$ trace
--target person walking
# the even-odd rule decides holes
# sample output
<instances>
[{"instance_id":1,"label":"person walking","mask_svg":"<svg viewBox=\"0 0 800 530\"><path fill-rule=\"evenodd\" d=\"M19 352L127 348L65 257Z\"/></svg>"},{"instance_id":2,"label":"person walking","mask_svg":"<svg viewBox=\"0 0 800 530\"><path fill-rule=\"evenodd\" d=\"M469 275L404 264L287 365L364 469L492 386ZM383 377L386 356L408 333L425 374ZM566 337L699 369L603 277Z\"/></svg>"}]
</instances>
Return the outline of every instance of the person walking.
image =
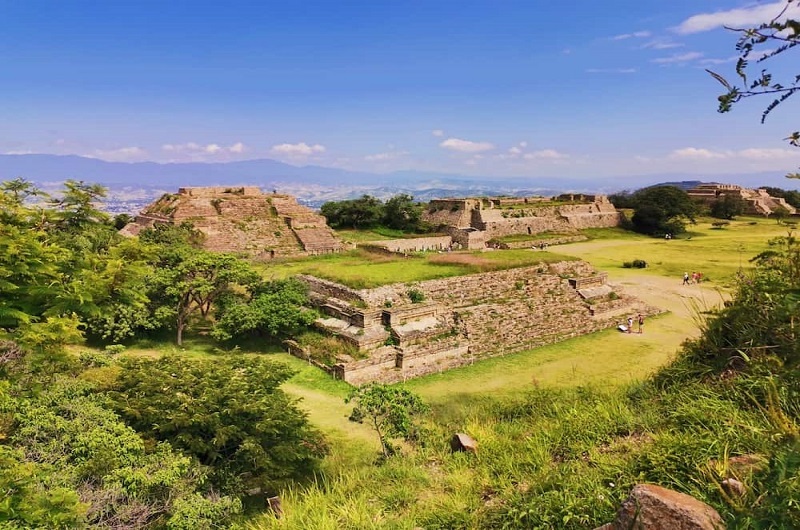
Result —
<instances>
[{"instance_id":1,"label":"person walking","mask_svg":"<svg viewBox=\"0 0 800 530\"><path fill-rule=\"evenodd\" d=\"M683 285L689 285L689 273L687 272L685 272L683 278Z\"/></svg>"},{"instance_id":2,"label":"person walking","mask_svg":"<svg viewBox=\"0 0 800 530\"><path fill-rule=\"evenodd\" d=\"M643 333L644 318L642 314L638 314L638 333L641 334Z\"/></svg>"}]
</instances>

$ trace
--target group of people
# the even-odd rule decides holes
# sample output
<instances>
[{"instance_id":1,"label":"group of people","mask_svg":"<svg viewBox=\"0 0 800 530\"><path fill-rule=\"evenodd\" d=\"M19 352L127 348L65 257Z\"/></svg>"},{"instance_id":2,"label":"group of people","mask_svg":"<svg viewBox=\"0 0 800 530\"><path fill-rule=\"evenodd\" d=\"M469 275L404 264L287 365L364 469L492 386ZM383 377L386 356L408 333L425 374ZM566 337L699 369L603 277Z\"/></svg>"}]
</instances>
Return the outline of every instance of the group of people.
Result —
<instances>
[{"instance_id":1,"label":"group of people","mask_svg":"<svg viewBox=\"0 0 800 530\"><path fill-rule=\"evenodd\" d=\"M634 323L638 324L638 332L639 334L643 333L644 317L640 312L636 317L630 316L627 319L627 326L623 324L619 326L619 330L627 333L633 333Z\"/></svg>"},{"instance_id":2,"label":"group of people","mask_svg":"<svg viewBox=\"0 0 800 530\"><path fill-rule=\"evenodd\" d=\"M702 278L702 273L698 272L692 272L690 277L689 272L685 272L683 278L683 285L687 285L696 283L700 283Z\"/></svg>"}]
</instances>

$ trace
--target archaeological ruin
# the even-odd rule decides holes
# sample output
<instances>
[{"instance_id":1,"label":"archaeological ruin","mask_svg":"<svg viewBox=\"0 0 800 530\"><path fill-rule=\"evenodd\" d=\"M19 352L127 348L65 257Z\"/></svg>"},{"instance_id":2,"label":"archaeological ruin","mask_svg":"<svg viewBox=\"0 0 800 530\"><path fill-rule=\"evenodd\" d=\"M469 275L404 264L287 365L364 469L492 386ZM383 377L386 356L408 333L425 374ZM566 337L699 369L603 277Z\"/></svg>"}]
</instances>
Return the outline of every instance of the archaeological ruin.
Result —
<instances>
[{"instance_id":1,"label":"archaeological ruin","mask_svg":"<svg viewBox=\"0 0 800 530\"><path fill-rule=\"evenodd\" d=\"M783 199L770 196L765 189L748 189L737 185L713 183L705 183L697 186L687 191L688 195L694 199L709 205L724 196L733 196L741 198L746 204L745 214L770 216L777 208L783 208L791 215L797 215L797 210Z\"/></svg>"},{"instance_id":2,"label":"archaeological ruin","mask_svg":"<svg viewBox=\"0 0 800 530\"><path fill-rule=\"evenodd\" d=\"M393 382L469 364L481 359L545 345L600 330L615 327L629 315L653 315L660 311L624 293L620 288L609 284L605 274L596 272L589 264L581 261L565 261L521 268L359 290L310 276L300 277L309 287L312 302L324 316L315 323L321 329L356 347L364 359L356 360L344 355L333 364L315 363L333 376L355 385L372 381ZM289 351L295 355L313 362L312 356L293 341L288 341Z\"/></svg>"},{"instance_id":3,"label":"archaeological ruin","mask_svg":"<svg viewBox=\"0 0 800 530\"><path fill-rule=\"evenodd\" d=\"M325 218L309 208L299 204L293 196L275 193L264 193L256 186L238 187L190 187L180 188L177 194L166 194L143 210L121 233L125 235L137 235L142 229L158 223L174 223L190 222L205 235L204 247L212 251L243 253L258 259L319 254L339 251L346 248L326 222Z\"/></svg>"}]
</instances>

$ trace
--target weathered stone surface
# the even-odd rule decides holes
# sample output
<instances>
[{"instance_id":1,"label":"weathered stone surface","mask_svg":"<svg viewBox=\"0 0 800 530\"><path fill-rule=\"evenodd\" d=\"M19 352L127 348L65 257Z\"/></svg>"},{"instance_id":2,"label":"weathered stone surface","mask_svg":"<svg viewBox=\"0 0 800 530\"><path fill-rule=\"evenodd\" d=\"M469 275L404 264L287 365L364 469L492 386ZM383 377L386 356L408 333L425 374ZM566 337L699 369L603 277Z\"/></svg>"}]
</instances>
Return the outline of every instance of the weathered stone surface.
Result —
<instances>
[{"instance_id":1,"label":"weathered stone surface","mask_svg":"<svg viewBox=\"0 0 800 530\"><path fill-rule=\"evenodd\" d=\"M718 512L712 507L688 495L655 485L649 484L641 484L634 487L628 499L623 503L611 528L618 530L724 530L725 526Z\"/></svg>"},{"instance_id":2,"label":"weathered stone surface","mask_svg":"<svg viewBox=\"0 0 800 530\"><path fill-rule=\"evenodd\" d=\"M452 438L450 443L452 452L464 452L477 453L478 447L478 442L468 435L464 433L455 433Z\"/></svg>"},{"instance_id":3,"label":"weathered stone surface","mask_svg":"<svg viewBox=\"0 0 800 530\"><path fill-rule=\"evenodd\" d=\"M181 188L177 194L166 194L143 210L133 222L119 232L124 235L136 235L144 228L161 223L174 223L191 222L195 228L205 234L204 246L209 250L227 252L241 252L263 260L284 256L316 254L343 250L345 246L327 225L324 217L297 202L294 197L278 193L263 194L257 186L243 187L209 187Z\"/></svg>"},{"instance_id":4,"label":"weathered stone surface","mask_svg":"<svg viewBox=\"0 0 800 530\"><path fill-rule=\"evenodd\" d=\"M764 456L756 454L746 454L730 457L728 460L728 466L731 473L739 477L766 469L768 461Z\"/></svg>"}]
</instances>

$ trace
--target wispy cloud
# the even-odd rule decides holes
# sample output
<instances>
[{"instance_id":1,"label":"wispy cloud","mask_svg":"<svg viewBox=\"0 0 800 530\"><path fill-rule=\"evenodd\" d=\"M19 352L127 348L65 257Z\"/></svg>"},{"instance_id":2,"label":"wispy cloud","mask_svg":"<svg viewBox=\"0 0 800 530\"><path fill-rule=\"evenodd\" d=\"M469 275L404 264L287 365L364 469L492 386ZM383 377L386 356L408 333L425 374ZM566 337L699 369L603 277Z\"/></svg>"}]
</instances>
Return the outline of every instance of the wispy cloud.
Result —
<instances>
[{"instance_id":1,"label":"wispy cloud","mask_svg":"<svg viewBox=\"0 0 800 530\"><path fill-rule=\"evenodd\" d=\"M481 152L494 149L494 144L487 142L476 142L455 138L449 138L439 144L442 148L450 150L469 153Z\"/></svg>"},{"instance_id":2,"label":"wispy cloud","mask_svg":"<svg viewBox=\"0 0 800 530\"><path fill-rule=\"evenodd\" d=\"M675 159L703 160L720 159L759 160L792 159L796 159L800 158L800 154L796 150L776 148L748 148L740 150L731 150L717 151L704 148L687 147L672 151L668 157Z\"/></svg>"},{"instance_id":3,"label":"wispy cloud","mask_svg":"<svg viewBox=\"0 0 800 530\"><path fill-rule=\"evenodd\" d=\"M388 152L378 153L364 156L364 160L370 162L384 162L400 158L409 154L407 151L390 151Z\"/></svg>"},{"instance_id":4,"label":"wispy cloud","mask_svg":"<svg viewBox=\"0 0 800 530\"><path fill-rule=\"evenodd\" d=\"M636 68L589 68L591 69L586 69L586 73L599 74L629 74L638 72Z\"/></svg>"},{"instance_id":5,"label":"wispy cloud","mask_svg":"<svg viewBox=\"0 0 800 530\"><path fill-rule=\"evenodd\" d=\"M230 155L239 155L244 153L248 149L241 141L229 146L223 146L216 143L210 143L205 145L194 142L188 142L180 144L165 144L161 146L162 151L171 155L192 160L198 160L213 159L216 157L226 157Z\"/></svg>"},{"instance_id":6,"label":"wispy cloud","mask_svg":"<svg viewBox=\"0 0 800 530\"><path fill-rule=\"evenodd\" d=\"M96 149L90 153L83 155L89 158L94 158L112 162L127 162L140 161L146 159L148 155L147 151L139 147L131 146L108 150Z\"/></svg>"},{"instance_id":7,"label":"wispy cloud","mask_svg":"<svg viewBox=\"0 0 800 530\"><path fill-rule=\"evenodd\" d=\"M736 56L726 58L722 59L714 58L709 58L698 61L698 64L703 65L717 65L731 63L737 61L738 57Z\"/></svg>"},{"instance_id":8,"label":"wispy cloud","mask_svg":"<svg viewBox=\"0 0 800 530\"><path fill-rule=\"evenodd\" d=\"M272 146L271 151L273 154L293 157L306 157L311 155L324 153L327 150L325 146L318 144L309 145L304 142L299 142L301 143L293 144L285 143Z\"/></svg>"},{"instance_id":9,"label":"wispy cloud","mask_svg":"<svg viewBox=\"0 0 800 530\"><path fill-rule=\"evenodd\" d=\"M436 129L432 131L432 135L435 137L443 137L444 135L444 131L440 129Z\"/></svg>"},{"instance_id":10,"label":"wispy cloud","mask_svg":"<svg viewBox=\"0 0 800 530\"><path fill-rule=\"evenodd\" d=\"M646 38L651 36L653 34L649 31L637 31L630 33L622 34L611 37L611 40L617 41L630 39L633 38Z\"/></svg>"},{"instance_id":11,"label":"wispy cloud","mask_svg":"<svg viewBox=\"0 0 800 530\"><path fill-rule=\"evenodd\" d=\"M780 0L774 2L748 7L695 15L685 20L673 30L680 34L690 34L703 32L723 27L748 27L771 21L780 14L782 10L786 8L783 18L800 16L800 6L796 3L787 4L786 0Z\"/></svg>"},{"instance_id":12,"label":"wispy cloud","mask_svg":"<svg viewBox=\"0 0 800 530\"><path fill-rule=\"evenodd\" d=\"M700 52L689 52L682 54L677 54L667 57L652 59L651 62L658 64L677 64L690 62L698 59L702 58L704 54Z\"/></svg>"},{"instance_id":13,"label":"wispy cloud","mask_svg":"<svg viewBox=\"0 0 800 530\"><path fill-rule=\"evenodd\" d=\"M570 157L569 156L554 149L545 149L523 154L523 158L526 160L562 160Z\"/></svg>"},{"instance_id":14,"label":"wispy cloud","mask_svg":"<svg viewBox=\"0 0 800 530\"><path fill-rule=\"evenodd\" d=\"M659 50L679 48L684 46L684 44L662 39L657 39L646 43L641 46L642 49L648 49Z\"/></svg>"}]
</instances>

